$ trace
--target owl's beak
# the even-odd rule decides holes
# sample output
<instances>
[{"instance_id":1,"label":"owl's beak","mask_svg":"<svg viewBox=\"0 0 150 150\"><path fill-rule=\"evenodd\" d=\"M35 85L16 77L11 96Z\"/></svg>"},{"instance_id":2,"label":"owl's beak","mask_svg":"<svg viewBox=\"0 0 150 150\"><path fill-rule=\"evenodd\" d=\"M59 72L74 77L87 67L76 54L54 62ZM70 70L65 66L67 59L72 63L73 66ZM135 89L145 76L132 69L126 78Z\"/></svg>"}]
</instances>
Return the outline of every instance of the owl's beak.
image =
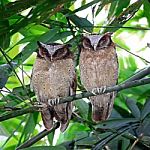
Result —
<instances>
[{"instance_id":1,"label":"owl's beak","mask_svg":"<svg viewBox=\"0 0 150 150\"><path fill-rule=\"evenodd\" d=\"M51 54L50 56L51 62L53 60L53 56Z\"/></svg>"},{"instance_id":2,"label":"owl's beak","mask_svg":"<svg viewBox=\"0 0 150 150\"><path fill-rule=\"evenodd\" d=\"M94 51L96 51L97 44L95 44L93 45Z\"/></svg>"}]
</instances>

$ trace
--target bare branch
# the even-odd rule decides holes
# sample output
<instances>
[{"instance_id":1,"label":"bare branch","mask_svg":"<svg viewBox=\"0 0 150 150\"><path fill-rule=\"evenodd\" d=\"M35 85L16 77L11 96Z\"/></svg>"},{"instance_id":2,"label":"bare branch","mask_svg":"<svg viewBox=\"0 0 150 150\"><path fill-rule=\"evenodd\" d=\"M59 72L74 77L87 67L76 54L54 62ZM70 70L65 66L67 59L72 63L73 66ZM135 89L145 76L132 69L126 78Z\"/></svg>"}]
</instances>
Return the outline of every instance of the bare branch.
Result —
<instances>
[{"instance_id":1,"label":"bare branch","mask_svg":"<svg viewBox=\"0 0 150 150\"><path fill-rule=\"evenodd\" d=\"M105 91L106 92L96 93L95 93L96 95L100 95L105 93L109 93L114 91L118 92L125 89L138 86L148 84L150 84L150 78L145 78L147 79L142 79L129 82L121 83L121 84L110 87L107 87ZM8 119L12 118L25 114L29 113L33 113L34 111L38 111L38 107L31 107L21 110L14 111L13 113L10 113L1 117L0 116L0 121L8 120ZM84 98L87 98L91 96L95 96L94 94L90 92L88 91L89 92L85 92L78 94L77 94L73 96L66 97L60 98L59 103L56 104L60 104L73 101Z\"/></svg>"},{"instance_id":2,"label":"bare branch","mask_svg":"<svg viewBox=\"0 0 150 150\"><path fill-rule=\"evenodd\" d=\"M127 82L117 85L111 87L107 87L105 91L106 92L95 93L96 95L100 95L105 93L109 93L114 91L118 92L125 89L138 86L148 84L150 84L150 78L145 78L147 79L142 79L129 82ZM79 94L75 94L77 95L61 98L60 97L59 104L60 104L73 101L76 100L84 98L87 98L91 96L95 96L94 94L88 91L89 92L84 92Z\"/></svg>"},{"instance_id":3,"label":"bare branch","mask_svg":"<svg viewBox=\"0 0 150 150\"><path fill-rule=\"evenodd\" d=\"M129 78L126 80L121 83L124 83L132 81L141 79L146 76L150 74L150 65L149 67L143 68L137 72Z\"/></svg>"}]
</instances>

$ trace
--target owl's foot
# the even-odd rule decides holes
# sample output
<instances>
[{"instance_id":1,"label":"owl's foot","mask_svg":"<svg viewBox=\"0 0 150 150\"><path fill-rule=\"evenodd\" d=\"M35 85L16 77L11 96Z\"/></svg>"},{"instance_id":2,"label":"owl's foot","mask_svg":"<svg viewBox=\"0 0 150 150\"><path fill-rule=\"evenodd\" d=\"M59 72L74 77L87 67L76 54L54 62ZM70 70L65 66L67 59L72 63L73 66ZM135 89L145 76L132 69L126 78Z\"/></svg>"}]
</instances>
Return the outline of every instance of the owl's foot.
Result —
<instances>
[{"instance_id":1,"label":"owl's foot","mask_svg":"<svg viewBox=\"0 0 150 150\"><path fill-rule=\"evenodd\" d=\"M49 107L50 106L54 106L59 104L60 98L57 98L53 99L49 99L48 102Z\"/></svg>"},{"instance_id":2,"label":"owl's foot","mask_svg":"<svg viewBox=\"0 0 150 150\"><path fill-rule=\"evenodd\" d=\"M41 111L47 109L47 104L42 102L36 102L35 101L34 106L38 108L38 111Z\"/></svg>"},{"instance_id":3,"label":"owl's foot","mask_svg":"<svg viewBox=\"0 0 150 150\"><path fill-rule=\"evenodd\" d=\"M103 86L99 88L93 88L91 92L95 95L97 95L97 93L100 94L102 94L106 91L107 87L105 86Z\"/></svg>"}]
</instances>

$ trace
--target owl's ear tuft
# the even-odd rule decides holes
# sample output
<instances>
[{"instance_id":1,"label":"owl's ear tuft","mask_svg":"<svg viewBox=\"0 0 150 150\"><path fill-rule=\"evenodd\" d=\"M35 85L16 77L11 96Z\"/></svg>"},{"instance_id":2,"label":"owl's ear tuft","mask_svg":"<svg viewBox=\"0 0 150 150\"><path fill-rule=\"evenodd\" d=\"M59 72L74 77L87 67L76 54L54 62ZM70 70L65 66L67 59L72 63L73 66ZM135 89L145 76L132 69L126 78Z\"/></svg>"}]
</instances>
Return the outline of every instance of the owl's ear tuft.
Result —
<instances>
[{"instance_id":1,"label":"owl's ear tuft","mask_svg":"<svg viewBox=\"0 0 150 150\"><path fill-rule=\"evenodd\" d=\"M39 48L43 47L44 43L43 43L39 41L37 41L37 46L38 44Z\"/></svg>"},{"instance_id":2,"label":"owl's ear tuft","mask_svg":"<svg viewBox=\"0 0 150 150\"><path fill-rule=\"evenodd\" d=\"M43 43L38 41L37 42L38 47L39 45L38 56L43 57L45 56L45 48L43 48Z\"/></svg>"},{"instance_id":3,"label":"owl's ear tuft","mask_svg":"<svg viewBox=\"0 0 150 150\"><path fill-rule=\"evenodd\" d=\"M84 49L91 49L92 45L91 44L90 38L89 40L87 37L82 37L82 38L81 42L82 40L82 45Z\"/></svg>"},{"instance_id":4,"label":"owl's ear tuft","mask_svg":"<svg viewBox=\"0 0 150 150\"><path fill-rule=\"evenodd\" d=\"M41 42L37 41L37 44L40 48L41 46Z\"/></svg>"}]
</instances>

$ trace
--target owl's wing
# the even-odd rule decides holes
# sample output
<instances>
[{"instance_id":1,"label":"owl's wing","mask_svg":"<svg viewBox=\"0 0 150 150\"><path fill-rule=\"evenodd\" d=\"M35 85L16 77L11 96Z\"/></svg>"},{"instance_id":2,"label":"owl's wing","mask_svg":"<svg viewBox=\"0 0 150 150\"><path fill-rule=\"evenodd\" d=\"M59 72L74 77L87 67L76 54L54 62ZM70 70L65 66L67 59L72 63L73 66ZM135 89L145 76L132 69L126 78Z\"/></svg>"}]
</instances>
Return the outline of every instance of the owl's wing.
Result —
<instances>
[{"instance_id":1,"label":"owl's wing","mask_svg":"<svg viewBox=\"0 0 150 150\"><path fill-rule=\"evenodd\" d=\"M73 103L72 102L68 102L66 105L66 115L64 116L67 116L67 120L65 121L63 122L65 123L61 122L61 128L60 129L62 132L65 131L66 127L67 128L69 121L71 118L73 106ZM74 77L70 83L69 92L69 96L74 95L76 94L76 90L77 84L76 76L74 73Z\"/></svg>"},{"instance_id":2,"label":"owl's wing","mask_svg":"<svg viewBox=\"0 0 150 150\"><path fill-rule=\"evenodd\" d=\"M30 82L30 86L34 91L37 97L37 101L44 103L47 103L48 97L48 91L44 89L49 89L49 85L46 79L48 79L48 73L43 71L42 70L37 72L38 71L33 70L32 73L31 79ZM41 112L41 116L43 121L43 123L46 129L49 130L53 127L53 119L54 115L53 112L53 108L51 107L49 108L43 108ZM34 69L36 69L35 67Z\"/></svg>"},{"instance_id":3,"label":"owl's wing","mask_svg":"<svg viewBox=\"0 0 150 150\"><path fill-rule=\"evenodd\" d=\"M45 127L45 128L49 130L52 129L53 125L53 116L54 118L53 113L53 109L52 108L48 108L44 110L41 112L42 119Z\"/></svg>"}]
</instances>

